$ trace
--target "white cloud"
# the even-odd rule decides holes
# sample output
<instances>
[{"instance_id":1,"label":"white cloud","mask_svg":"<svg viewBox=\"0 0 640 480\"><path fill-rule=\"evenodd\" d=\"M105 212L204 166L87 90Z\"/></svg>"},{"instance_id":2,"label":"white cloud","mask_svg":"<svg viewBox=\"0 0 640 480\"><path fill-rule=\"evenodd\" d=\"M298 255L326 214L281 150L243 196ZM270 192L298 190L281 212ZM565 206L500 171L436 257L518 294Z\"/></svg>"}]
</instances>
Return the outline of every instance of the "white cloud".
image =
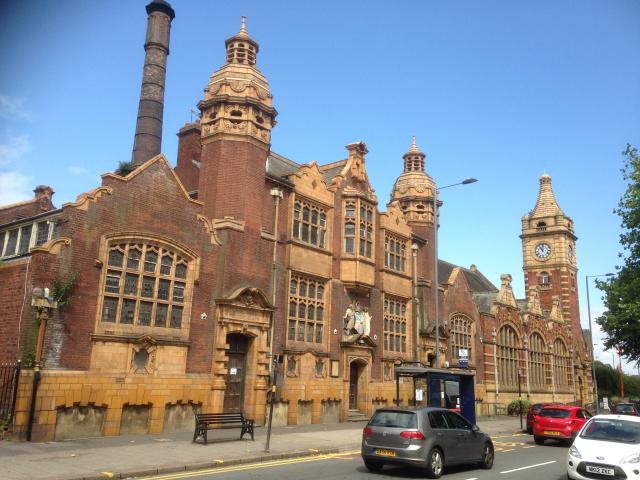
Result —
<instances>
[{"instance_id":1,"label":"white cloud","mask_svg":"<svg viewBox=\"0 0 640 480\"><path fill-rule=\"evenodd\" d=\"M31 144L29 134L21 134L19 135L5 135L5 136L0 144L0 165L5 165L11 162L19 159L22 155L31 150Z\"/></svg>"},{"instance_id":2,"label":"white cloud","mask_svg":"<svg viewBox=\"0 0 640 480\"><path fill-rule=\"evenodd\" d=\"M68 171L72 174L77 175L83 175L87 173L88 173L88 169L84 166L80 165L73 165L68 167Z\"/></svg>"},{"instance_id":3,"label":"white cloud","mask_svg":"<svg viewBox=\"0 0 640 480\"><path fill-rule=\"evenodd\" d=\"M30 114L23 107L24 100L17 98L11 97L4 95L0 94L0 116L9 119L26 119L30 118Z\"/></svg>"},{"instance_id":4,"label":"white cloud","mask_svg":"<svg viewBox=\"0 0 640 480\"><path fill-rule=\"evenodd\" d=\"M33 197L32 187L31 185L32 181L30 177L24 175L16 171L10 171L6 172L0 172L0 205L5 205L29 199Z\"/></svg>"}]
</instances>

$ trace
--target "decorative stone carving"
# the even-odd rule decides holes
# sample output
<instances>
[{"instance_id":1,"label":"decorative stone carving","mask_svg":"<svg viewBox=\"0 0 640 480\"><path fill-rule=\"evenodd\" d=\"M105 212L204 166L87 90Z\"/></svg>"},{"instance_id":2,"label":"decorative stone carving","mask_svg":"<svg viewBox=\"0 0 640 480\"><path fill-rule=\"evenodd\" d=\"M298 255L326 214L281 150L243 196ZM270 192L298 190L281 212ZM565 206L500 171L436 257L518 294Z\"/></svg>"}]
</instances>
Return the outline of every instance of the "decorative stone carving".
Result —
<instances>
[{"instance_id":1,"label":"decorative stone carving","mask_svg":"<svg viewBox=\"0 0 640 480\"><path fill-rule=\"evenodd\" d=\"M287 368L286 373L288 377L292 377L293 378L298 377L297 366L297 360L295 356L291 355L287 357Z\"/></svg>"},{"instance_id":2,"label":"decorative stone carving","mask_svg":"<svg viewBox=\"0 0 640 480\"><path fill-rule=\"evenodd\" d=\"M343 331L343 342L355 342L363 337L369 337L371 318L367 307L361 307L357 301L356 301L347 308L343 317L344 326Z\"/></svg>"},{"instance_id":3,"label":"decorative stone carving","mask_svg":"<svg viewBox=\"0 0 640 480\"><path fill-rule=\"evenodd\" d=\"M321 378L327 377L326 376L325 360L322 358L317 358L315 364L315 373L316 377Z\"/></svg>"}]
</instances>

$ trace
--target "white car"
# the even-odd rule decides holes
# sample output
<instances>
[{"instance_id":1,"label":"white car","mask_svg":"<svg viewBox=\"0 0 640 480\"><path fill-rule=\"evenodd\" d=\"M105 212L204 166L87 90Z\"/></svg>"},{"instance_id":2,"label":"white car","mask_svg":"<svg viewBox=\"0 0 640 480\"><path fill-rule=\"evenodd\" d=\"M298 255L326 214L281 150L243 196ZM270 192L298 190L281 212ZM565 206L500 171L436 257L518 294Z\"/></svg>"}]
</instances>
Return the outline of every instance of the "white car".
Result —
<instances>
[{"instance_id":1,"label":"white car","mask_svg":"<svg viewBox=\"0 0 640 480\"><path fill-rule=\"evenodd\" d=\"M585 424L576 437L567 454L567 475L569 479L584 480L601 479L640 479L640 417L621 415L600 415L592 418Z\"/></svg>"}]
</instances>

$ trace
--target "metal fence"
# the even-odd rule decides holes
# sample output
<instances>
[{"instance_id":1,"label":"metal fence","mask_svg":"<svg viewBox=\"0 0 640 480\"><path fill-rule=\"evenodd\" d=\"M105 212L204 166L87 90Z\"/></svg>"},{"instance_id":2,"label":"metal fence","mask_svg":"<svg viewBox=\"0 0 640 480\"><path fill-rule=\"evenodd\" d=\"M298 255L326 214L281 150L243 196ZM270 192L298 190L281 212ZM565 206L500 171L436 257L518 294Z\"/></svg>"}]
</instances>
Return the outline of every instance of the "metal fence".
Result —
<instances>
[{"instance_id":1,"label":"metal fence","mask_svg":"<svg viewBox=\"0 0 640 480\"><path fill-rule=\"evenodd\" d=\"M12 423L15 409L16 398L21 367L20 361L13 363L0 363L0 427L6 428Z\"/></svg>"}]
</instances>

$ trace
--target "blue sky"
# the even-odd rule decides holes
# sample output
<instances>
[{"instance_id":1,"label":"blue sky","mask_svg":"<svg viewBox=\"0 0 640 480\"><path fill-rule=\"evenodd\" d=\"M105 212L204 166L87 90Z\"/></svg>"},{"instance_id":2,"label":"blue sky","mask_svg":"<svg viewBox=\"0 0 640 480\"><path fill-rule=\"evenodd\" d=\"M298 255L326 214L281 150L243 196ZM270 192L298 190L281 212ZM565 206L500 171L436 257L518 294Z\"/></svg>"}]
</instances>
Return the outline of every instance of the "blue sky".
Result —
<instances>
[{"instance_id":1,"label":"blue sky","mask_svg":"<svg viewBox=\"0 0 640 480\"><path fill-rule=\"evenodd\" d=\"M625 188L619 171L626 142L640 146L640 63L636 60L640 44L640 3L634 0L432 1L215 2L200 0L173 0L176 18L173 22L166 95L163 152L175 164L177 145L176 131L189 119L211 74L224 63L224 40L239 31L241 15L246 15L249 34L261 44L257 64L269 80L279 116L272 140L272 150L300 162L330 162L346 157L344 145L361 139L368 144L367 170L383 211L413 135L427 156L426 169L441 186L470 177L479 178L479 183L442 191L440 257L464 266L475 264L497 285L500 273L512 273L516 295L523 296L520 218L535 205L540 174L549 172L560 207L575 220L583 326L587 324L584 275L611 272L619 261L619 219L611 212ZM0 204L30 198L35 184L52 185L57 206L100 184L99 176L130 158L142 69L146 1L133 0L112 2L17 0L0 3ZM593 317L603 310L599 292L591 287ZM595 350L600 359L611 362L611 354Z\"/></svg>"}]
</instances>

